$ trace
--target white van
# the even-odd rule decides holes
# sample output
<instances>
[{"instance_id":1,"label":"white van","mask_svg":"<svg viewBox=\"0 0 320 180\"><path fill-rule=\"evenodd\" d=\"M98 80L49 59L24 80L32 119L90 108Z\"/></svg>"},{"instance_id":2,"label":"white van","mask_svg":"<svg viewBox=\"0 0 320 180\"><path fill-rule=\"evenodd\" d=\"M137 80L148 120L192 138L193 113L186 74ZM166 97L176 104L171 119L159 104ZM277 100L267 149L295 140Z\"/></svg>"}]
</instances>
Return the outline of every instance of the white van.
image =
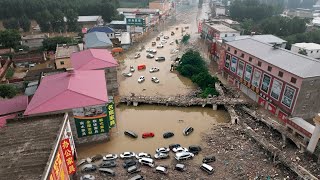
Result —
<instances>
[{"instance_id":1,"label":"white van","mask_svg":"<svg viewBox=\"0 0 320 180\"><path fill-rule=\"evenodd\" d=\"M147 165L151 167L154 167L155 165L153 159L149 158L141 158L140 160L139 158L139 163L143 165Z\"/></svg>"},{"instance_id":2,"label":"white van","mask_svg":"<svg viewBox=\"0 0 320 180\"><path fill-rule=\"evenodd\" d=\"M214 173L214 171L213 167L207 164L203 163L200 168L201 169L206 172L210 175Z\"/></svg>"}]
</instances>

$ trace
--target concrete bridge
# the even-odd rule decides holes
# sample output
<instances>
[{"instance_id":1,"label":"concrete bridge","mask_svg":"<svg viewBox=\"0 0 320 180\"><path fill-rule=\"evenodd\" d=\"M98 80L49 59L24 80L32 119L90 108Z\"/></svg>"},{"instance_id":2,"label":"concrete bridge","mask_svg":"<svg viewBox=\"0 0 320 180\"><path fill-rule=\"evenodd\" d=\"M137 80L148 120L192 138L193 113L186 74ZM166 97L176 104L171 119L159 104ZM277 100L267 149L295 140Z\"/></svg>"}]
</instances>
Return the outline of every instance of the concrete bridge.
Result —
<instances>
[{"instance_id":1,"label":"concrete bridge","mask_svg":"<svg viewBox=\"0 0 320 180\"><path fill-rule=\"evenodd\" d=\"M138 104L152 104L157 105L176 106L183 107L196 106L200 106L204 107L207 105L212 105L213 109L216 110L218 105L243 105L248 103L246 101L236 98L220 97L204 98L206 99L201 98L186 96L174 96L170 97L156 96L122 96L124 97L120 97L120 103L125 103L128 105L138 106Z\"/></svg>"}]
</instances>

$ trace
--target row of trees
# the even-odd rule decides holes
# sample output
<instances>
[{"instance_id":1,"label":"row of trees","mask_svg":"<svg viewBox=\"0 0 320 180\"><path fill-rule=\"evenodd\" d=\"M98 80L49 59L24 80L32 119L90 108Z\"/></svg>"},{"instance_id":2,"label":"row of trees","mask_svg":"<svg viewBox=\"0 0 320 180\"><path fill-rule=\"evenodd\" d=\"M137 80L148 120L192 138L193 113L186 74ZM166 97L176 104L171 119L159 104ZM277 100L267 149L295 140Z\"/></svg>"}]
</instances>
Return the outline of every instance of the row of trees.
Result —
<instances>
[{"instance_id":1,"label":"row of trees","mask_svg":"<svg viewBox=\"0 0 320 180\"><path fill-rule=\"evenodd\" d=\"M0 45L1 43L2 47L9 48L15 48L20 45L21 37L18 31L16 30L3 30L5 31L0 31Z\"/></svg>"},{"instance_id":2,"label":"row of trees","mask_svg":"<svg viewBox=\"0 0 320 180\"><path fill-rule=\"evenodd\" d=\"M43 32L48 32L52 31L59 32L67 30L68 31L75 31L79 30L77 23L77 19L78 15L101 15L105 22L110 22L113 17L117 17L118 13L117 14L116 8L120 6L118 0L89 0L91 1L83 0L54 0L56 1L48 0L29 0L25 1L19 0L0 0L0 19L9 19L4 22L4 26L9 29L17 29L21 28L25 31L28 31L30 27L30 19L36 20L40 27Z\"/></svg>"},{"instance_id":3,"label":"row of trees","mask_svg":"<svg viewBox=\"0 0 320 180\"><path fill-rule=\"evenodd\" d=\"M200 95L204 98L206 98L209 94L214 95L219 95L215 88L215 84L218 80L219 81L217 77L213 77L209 74L208 69L206 65L199 52L191 50L189 50L182 56L181 60L181 64L177 67L177 71L182 75L191 79L193 83L196 83L202 90L202 94Z\"/></svg>"}]
</instances>

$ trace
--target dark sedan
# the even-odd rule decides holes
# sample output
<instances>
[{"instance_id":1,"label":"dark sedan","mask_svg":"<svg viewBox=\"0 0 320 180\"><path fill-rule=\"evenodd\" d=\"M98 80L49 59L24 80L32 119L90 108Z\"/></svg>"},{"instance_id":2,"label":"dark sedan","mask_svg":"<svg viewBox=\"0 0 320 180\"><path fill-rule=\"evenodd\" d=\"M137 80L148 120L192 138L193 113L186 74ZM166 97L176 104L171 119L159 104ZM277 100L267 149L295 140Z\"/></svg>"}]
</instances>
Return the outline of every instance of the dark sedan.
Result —
<instances>
[{"instance_id":1,"label":"dark sedan","mask_svg":"<svg viewBox=\"0 0 320 180\"><path fill-rule=\"evenodd\" d=\"M174 136L174 133L170 132L167 132L163 134L163 138L170 138Z\"/></svg>"}]
</instances>

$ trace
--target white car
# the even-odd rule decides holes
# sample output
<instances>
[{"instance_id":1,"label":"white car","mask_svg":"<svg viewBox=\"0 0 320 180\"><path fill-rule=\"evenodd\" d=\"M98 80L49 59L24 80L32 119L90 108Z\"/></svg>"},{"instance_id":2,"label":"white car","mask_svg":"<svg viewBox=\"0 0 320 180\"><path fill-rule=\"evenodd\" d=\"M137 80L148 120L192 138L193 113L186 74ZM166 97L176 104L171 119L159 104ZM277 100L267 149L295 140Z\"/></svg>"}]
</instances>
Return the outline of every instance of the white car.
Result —
<instances>
[{"instance_id":1,"label":"white car","mask_svg":"<svg viewBox=\"0 0 320 180\"><path fill-rule=\"evenodd\" d=\"M145 81L145 77L144 76L140 76L138 80L138 83L143 83L141 82Z\"/></svg>"},{"instance_id":2,"label":"white car","mask_svg":"<svg viewBox=\"0 0 320 180\"><path fill-rule=\"evenodd\" d=\"M135 70L133 66L130 66L130 72L134 72Z\"/></svg>"},{"instance_id":3,"label":"white car","mask_svg":"<svg viewBox=\"0 0 320 180\"><path fill-rule=\"evenodd\" d=\"M159 44L158 43L157 48L163 48L164 47L163 44Z\"/></svg>"},{"instance_id":4,"label":"white car","mask_svg":"<svg viewBox=\"0 0 320 180\"><path fill-rule=\"evenodd\" d=\"M173 150L173 152L177 153L184 152L188 152L188 149L183 147L179 147L171 149Z\"/></svg>"},{"instance_id":5,"label":"white car","mask_svg":"<svg viewBox=\"0 0 320 180\"><path fill-rule=\"evenodd\" d=\"M124 153L120 154L120 158L125 159L135 157L136 154L133 152L122 152Z\"/></svg>"},{"instance_id":6,"label":"white car","mask_svg":"<svg viewBox=\"0 0 320 180\"><path fill-rule=\"evenodd\" d=\"M154 58L154 55L150 53L148 53L146 57L149 58Z\"/></svg>"},{"instance_id":7,"label":"white car","mask_svg":"<svg viewBox=\"0 0 320 180\"><path fill-rule=\"evenodd\" d=\"M134 57L136 59L141 57L140 53L136 53Z\"/></svg>"},{"instance_id":8,"label":"white car","mask_svg":"<svg viewBox=\"0 0 320 180\"><path fill-rule=\"evenodd\" d=\"M160 70L160 69L156 67L152 67L149 71L150 73L157 72Z\"/></svg>"},{"instance_id":9,"label":"white car","mask_svg":"<svg viewBox=\"0 0 320 180\"><path fill-rule=\"evenodd\" d=\"M169 36L165 36L162 38L166 39L169 39Z\"/></svg>"},{"instance_id":10,"label":"white car","mask_svg":"<svg viewBox=\"0 0 320 180\"><path fill-rule=\"evenodd\" d=\"M160 81L157 77L153 77L152 76L151 81L155 83L159 83Z\"/></svg>"},{"instance_id":11,"label":"white car","mask_svg":"<svg viewBox=\"0 0 320 180\"><path fill-rule=\"evenodd\" d=\"M165 159L169 158L169 154L167 153L156 153L154 156L155 159Z\"/></svg>"},{"instance_id":12,"label":"white car","mask_svg":"<svg viewBox=\"0 0 320 180\"><path fill-rule=\"evenodd\" d=\"M156 172L162 173L163 174L167 174L168 173L168 169L165 167L161 166L157 166L156 168Z\"/></svg>"},{"instance_id":13,"label":"white car","mask_svg":"<svg viewBox=\"0 0 320 180\"><path fill-rule=\"evenodd\" d=\"M151 158L151 155L147 153L143 152L142 152L138 154L136 154L136 158L138 159L145 158Z\"/></svg>"},{"instance_id":14,"label":"white car","mask_svg":"<svg viewBox=\"0 0 320 180\"><path fill-rule=\"evenodd\" d=\"M170 149L165 147L161 147L161 148L156 149L156 153L167 153L171 150Z\"/></svg>"},{"instance_id":15,"label":"white car","mask_svg":"<svg viewBox=\"0 0 320 180\"><path fill-rule=\"evenodd\" d=\"M164 39L162 39L161 42L161 44L164 44L168 42Z\"/></svg>"},{"instance_id":16,"label":"white car","mask_svg":"<svg viewBox=\"0 0 320 180\"><path fill-rule=\"evenodd\" d=\"M132 77L132 73L123 73L122 75L126 77Z\"/></svg>"},{"instance_id":17,"label":"white car","mask_svg":"<svg viewBox=\"0 0 320 180\"><path fill-rule=\"evenodd\" d=\"M107 161L114 160L118 158L117 154L108 154L104 156L103 157L103 161Z\"/></svg>"},{"instance_id":18,"label":"white car","mask_svg":"<svg viewBox=\"0 0 320 180\"><path fill-rule=\"evenodd\" d=\"M150 51L149 52L154 54L158 52L157 51L156 49L150 49Z\"/></svg>"},{"instance_id":19,"label":"white car","mask_svg":"<svg viewBox=\"0 0 320 180\"><path fill-rule=\"evenodd\" d=\"M181 153L176 153L175 158L176 160L180 161L181 160L192 159L194 156L194 154L189 152L179 152Z\"/></svg>"},{"instance_id":20,"label":"white car","mask_svg":"<svg viewBox=\"0 0 320 180\"><path fill-rule=\"evenodd\" d=\"M164 36L163 35L162 31L159 36L162 37L160 36Z\"/></svg>"},{"instance_id":21,"label":"white car","mask_svg":"<svg viewBox=\"0 0 320 180\"><path fill-rule=\"evenodd\" d=\"M147 165L151 167L154 167L155 165L153 159L149 158L141 158L140 160L139 158L139 163L143 165Z\"/></svg>"},{"instance_id":22,"label":"white car","mask_svg":"<svg viewBox=\"0 0 320 180\"><path fill-rule=\"evenodd\" d=\"M174 43L174 41L172 41L171 40L170 45L173 45Z\"/></svg>"},{"instance_id":23,"label":"white car","mask_svg":"<svg viewBox=\"0 0 320 180\"><path fill-rule=\"evenodd\" d=\"M173 49L169 52L172 54L178 53L180 51L176 49Z\"/></svg>"}]
</instances>

